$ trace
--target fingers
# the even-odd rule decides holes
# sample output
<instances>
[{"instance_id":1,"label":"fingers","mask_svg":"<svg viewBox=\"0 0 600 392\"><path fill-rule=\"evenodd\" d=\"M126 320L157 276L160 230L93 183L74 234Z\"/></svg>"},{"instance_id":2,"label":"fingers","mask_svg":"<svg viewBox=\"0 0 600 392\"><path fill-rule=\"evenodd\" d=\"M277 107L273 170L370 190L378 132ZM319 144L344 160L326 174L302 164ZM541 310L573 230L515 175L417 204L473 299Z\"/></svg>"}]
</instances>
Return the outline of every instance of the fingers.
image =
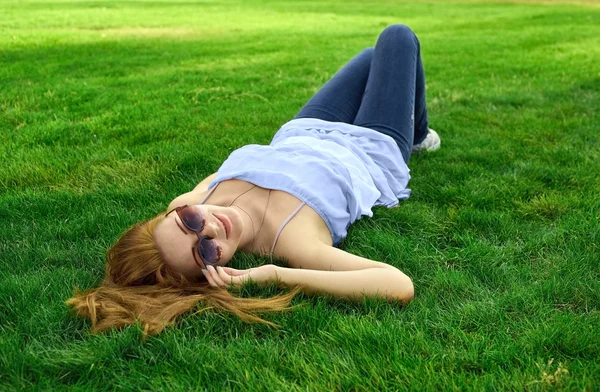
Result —
<instances>
[{"instance_id":1,"label":"fingers","mask_svg":"<svg viewBox=\"0 0 600 392\"><path fill-rule=\"evenodd\" d=\"M209 265L207 268L202 271L207 280L211 286L215 287L219 287L226 288L228 284L223 279L219 274L218 272L213 266Z\"/></svg>"},{"instance_id":2,"label":"fingers","mask_svg":"<svg viewBox=\"0 0 600 392\"><path fill-rule=\"evenodd\" d=\"M245 275L249 273L250 273L251 269L241 270L236 269L229 267L223 267L223 271L224 269L226 273L230 275L237 276Z\"/></svg>"},{"instance_id":3,"label":"fingers","mask_svg":"<svg viewBox=\"0 0 600 392\"><path fill-rule=\"evenodd\" d=\"M229 286L238 286L244 283L245 279L240 278L242 277L232 275L227 273L225 268L218 266L220 267L215 268L209 265L206 269L202 270L204 275L211 286L216 287L226 288ZM241 275L246 275L244 274L238 274Z\"/></svg>"}]
</instances>

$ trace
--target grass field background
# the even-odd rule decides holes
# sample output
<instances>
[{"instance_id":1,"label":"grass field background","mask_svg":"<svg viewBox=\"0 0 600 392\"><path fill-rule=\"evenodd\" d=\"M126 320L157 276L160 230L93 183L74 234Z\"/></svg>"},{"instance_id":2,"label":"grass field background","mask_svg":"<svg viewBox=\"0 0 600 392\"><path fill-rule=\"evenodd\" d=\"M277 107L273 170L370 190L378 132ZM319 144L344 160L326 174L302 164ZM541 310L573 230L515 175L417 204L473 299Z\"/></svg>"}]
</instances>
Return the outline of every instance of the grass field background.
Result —
<instances>
[{"instance_id":1,"label":"grass field background","mask_svg":"<svg viewBox=\"0 0 600 392\"><path fill-rule=\"evenodd\" d=\"M600 390L600 117L600 8L596 2L358 1L27 1L3 0L0 11L0 390L38 389L159 390L456 390ZM245 324L229 314L210 312L185 317L161 335L143 341L138 327L96 336L89 334L89 322L75 318L63 304L75 287L90 288L102 280L105 251L127 226L164 210L171 200L217 169L231 151L247 143L265 143L339 67L364 47L372 46L380 30L394 22L410 25L420 38L426 72L430 125L442 135L442 150L411 159L413 196L396 209L375 209L375 217L354 224L342 246L347 251L395 265L414 279L416 299L404 308L373 300L356 304L301 295L293 302L305 305L292 312L265 316L281 328ZM241 295L272 295L278 290L247 287ZM239 256L233 264L245 266L261 263L260 259Z\"/></svg>"}]
</instances>

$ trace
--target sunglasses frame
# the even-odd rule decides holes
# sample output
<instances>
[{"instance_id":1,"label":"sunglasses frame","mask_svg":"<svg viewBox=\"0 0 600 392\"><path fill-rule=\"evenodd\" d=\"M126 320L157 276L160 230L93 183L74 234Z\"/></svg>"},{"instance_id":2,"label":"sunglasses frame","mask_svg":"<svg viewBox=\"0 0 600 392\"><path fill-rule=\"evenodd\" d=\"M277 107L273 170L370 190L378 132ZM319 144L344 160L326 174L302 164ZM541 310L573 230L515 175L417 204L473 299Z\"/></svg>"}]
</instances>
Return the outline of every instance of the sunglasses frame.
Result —
<instances>
[{"instance_id":1,"label":"sunglasses frame","mask_svg":"<svg viewBox=\"0 0 600 392\"><path fill-rule=\"evenodd\" d=\"M189 205L184 205L182 206L178 206L166 213L165 218L174 211L175 211L181 221L186 228L190 231L196 234L198 238L198 242L192 247L192 253L195 261L198 266L203 269L207 269L207 265L213 265L205 262L202 257L198 248L202 241L206 239L212 239L211 237L204 235L199 234L204 228L205 221L203 218L202 227L198 230L189 227L181 215L181 211L191 206ZM186 235L188 234L186 231Z\"/></svg>"}]
</instances>

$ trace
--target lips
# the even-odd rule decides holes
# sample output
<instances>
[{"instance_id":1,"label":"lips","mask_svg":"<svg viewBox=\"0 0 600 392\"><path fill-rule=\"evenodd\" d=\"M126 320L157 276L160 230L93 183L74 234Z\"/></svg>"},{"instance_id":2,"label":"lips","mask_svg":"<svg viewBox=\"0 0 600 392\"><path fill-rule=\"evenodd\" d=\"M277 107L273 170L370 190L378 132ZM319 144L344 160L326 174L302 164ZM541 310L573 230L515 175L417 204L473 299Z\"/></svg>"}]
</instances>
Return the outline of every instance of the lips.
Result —
<instances>
[{"instance_id":1,"label":"lips","mask_svg":"<svg viewBox=\"0 0 600 392\"><path fill-rule=\"evenodd\" d=\"M231 223L227 217L217 214L213 214L222 224L224 228L226 235L226 239L228 239L231 231Z\"/></svg>"}]
</instances>

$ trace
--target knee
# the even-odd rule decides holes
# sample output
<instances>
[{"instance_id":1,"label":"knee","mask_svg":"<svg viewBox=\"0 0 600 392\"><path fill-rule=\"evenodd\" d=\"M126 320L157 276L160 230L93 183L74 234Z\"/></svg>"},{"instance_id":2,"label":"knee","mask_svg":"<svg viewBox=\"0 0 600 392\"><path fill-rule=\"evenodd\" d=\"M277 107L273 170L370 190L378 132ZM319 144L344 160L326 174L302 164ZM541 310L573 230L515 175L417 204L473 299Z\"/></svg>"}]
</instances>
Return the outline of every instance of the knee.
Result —
<instances>
[{"instance_id":1,"label":"knee","mask_svg":"<svg viewBox=\"0 0 600 392\"><path fill-rule=\"evenodd\" d=\"M378 39L378 44L383 43L395 46L396 47L400 46L402 47L419 49L420 44L414 32L408 26L401 24L395 24L389 26L383 30Z\"/></svg>"},{"instance_id":2,"label":"knee","mask_svg":"<svg viewBox=\"0 0 600 392\"><path fill-rule=\"evenodd\" d=\"M374 47L367 47L361 51L360 55L367 57L372 58L374 50Z\"/></svg>"},{"instance_id":3,"label":"knee","mask_svg":"<svg viewBox=\"0 0 600 392\"><path fill-rule=\"evenodd\" d=\"M364 63L369 65L370 66L371 61L373 57L374 49L373 47L368 47L364 49L356 56L355 61L359 61L360 63Z\"/></svg>"}]
</instances>

